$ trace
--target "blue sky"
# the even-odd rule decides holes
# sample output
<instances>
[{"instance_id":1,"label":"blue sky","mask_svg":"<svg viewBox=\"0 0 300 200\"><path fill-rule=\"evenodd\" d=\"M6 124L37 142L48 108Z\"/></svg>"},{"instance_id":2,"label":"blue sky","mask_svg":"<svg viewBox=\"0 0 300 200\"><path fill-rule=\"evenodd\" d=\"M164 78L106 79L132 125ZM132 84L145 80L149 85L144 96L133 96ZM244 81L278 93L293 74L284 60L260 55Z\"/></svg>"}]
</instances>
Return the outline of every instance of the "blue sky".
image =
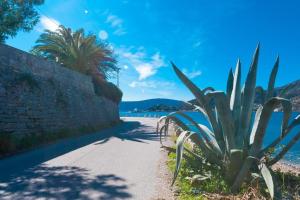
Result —
<instances>
[{"instance_id":1,"label":"blue sky","mask_svg":"<svg viewBox=\"0 0 300 200\"><path fill-rule=\"evenodd\" d=\"M27 51L31 48L43 29L55 29L59 23L74 29L83 28L88 32L93 32L100 38L110 43L118 57L120 71L120 86L124 94L123 100L138 100L152 98L170 98L184 100L189 100L193 98L189 91L182 85L172 70L168 61L172 60L180 68L201 88L209 86L222 90L226 88L227 75L230 68L235 66L237 59L241 58L243 73L243 78L245 78L254 50L259 41L261 45L261 50L258 75L258 85L266 87L269 74L278 53L280 57L280 67L276 85L280 86L300 78L300 1L260 0L245 1L239 0L191 0L187 1L171 0L108 0L45 0L45 4L37 8L41 16L40 23L29 33L20 32L15 38L7 40L7 44L18 48Z\"/></svg>"}]
</instances>

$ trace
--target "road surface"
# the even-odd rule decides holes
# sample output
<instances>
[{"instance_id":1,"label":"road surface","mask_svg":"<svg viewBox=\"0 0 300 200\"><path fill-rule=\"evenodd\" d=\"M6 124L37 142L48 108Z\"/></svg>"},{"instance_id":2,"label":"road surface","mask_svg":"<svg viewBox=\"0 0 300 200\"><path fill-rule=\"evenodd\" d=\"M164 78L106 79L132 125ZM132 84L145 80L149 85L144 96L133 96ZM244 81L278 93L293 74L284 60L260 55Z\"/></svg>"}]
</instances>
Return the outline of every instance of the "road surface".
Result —
<instances>
[{"instance_id":1,"label":"road surface","mask_svg":"<svg viewBox=\"0 0 300 200\"><path fill-rule=\"evenodd\" d=\"M67 139L51 145L5 159L0 161L0 199L14 199L18 200L37 199L99 199L103 200L124 199L135 199L142 200L155 199L157 191L156 189L158 164L162 154L160 148L159 139L155 133L155 127L157 119L145 118L126 118L124 123L103 131L71 139Z\"/></svg>"}]
</instances>

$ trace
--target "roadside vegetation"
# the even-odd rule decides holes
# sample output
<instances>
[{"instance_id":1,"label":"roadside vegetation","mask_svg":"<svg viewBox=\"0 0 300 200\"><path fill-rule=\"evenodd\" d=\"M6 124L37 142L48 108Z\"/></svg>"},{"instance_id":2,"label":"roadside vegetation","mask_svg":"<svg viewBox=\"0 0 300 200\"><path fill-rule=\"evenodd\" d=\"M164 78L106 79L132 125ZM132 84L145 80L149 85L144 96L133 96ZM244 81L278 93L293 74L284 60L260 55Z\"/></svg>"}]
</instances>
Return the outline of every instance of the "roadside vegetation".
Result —
<instances>
[{"instance_id":1,"label":"roadside vegetation","mask_svg":"<svg viewBox=\"0 0 300 200\"><path fill-rule=\"evenodd\" d=\"M199 165L199 160L193 155L187 152L184 152L180 171L179 173L174 187L177 187L176 194L180 200L195 200L218 199L228 200L235 199L269 199L268 191L261 179L259 177L248 184L243 184L240 191L234 194L230 191L230 187L225 180L225 176L216 165L210 164L208 163ZM300 192L300 177L290 172L285 172L275 171L273 175L275 178L282 192L282 196L286 199L299 199L300 197L299 190ZM175 171L176 167L176 146L169 148L168 159L167 165L170 171ZM201 150L196 147L194 151L201 155ZM190 148L188 145L186 148Z\"/></svg>"},{"instance_id":2,"label":"roadside vegetation","mask_svg":"<svg viewBox=\"0 0 300 200\"><path fill-rule=\"evenodd\" d=\"M266 188L267 193L262 191L262 196L270 195L267 198L282 199L283 191L281 185L277 185L276 178L271 167L281 159L300 138L300 132L294 135L285 147L281 145L282 140L297 126L300 125L300 115L295 118L290 120L292 112L292 106L290 100L275 96L274 89L275 81L279 65L279 58L277 58L270 76L267 91L265 95L263 104L259 106L256 113L252 124L252 114L254 106L259 49L259 44L254 54L252 62L243 87L241 84L241 64L239 59L234 73L230 69L227 85L227 92L216 91L211 87L201 90L192 82L172 63L175 72L180 79L196 97L197 105L194 105L196 110L205 116L210 126L200 124L193 118L182 112L175 112L161 118L158 123L158 133L167 135L169 128L171 122L176 124L177 128L176 132L178 136L176 143L176 161L174 169L174 176L173 185L181 170L186 179L186 168L192 167L192 171L198 170L198 179L203 180L211 179L208 184L202 185L202 189L212 193L215 188L219 192L237 194L252 187L253 182L258 184L257 189L262 188ZM264 138L268 124L273 112L281 106L283 113L281 129L272 142L265 147L263 145ZM182 163L184 151L189 149L183 145L190 141L200 150L199 152L193 148L191 152L198 160L197 162L186 160L186 164ZM181 187L186 187L187 183L181 180ZM209 184L216 185L209 188ZM204 168L201 167L207 165L210 167Z\"/></svg>"}]
</instances>

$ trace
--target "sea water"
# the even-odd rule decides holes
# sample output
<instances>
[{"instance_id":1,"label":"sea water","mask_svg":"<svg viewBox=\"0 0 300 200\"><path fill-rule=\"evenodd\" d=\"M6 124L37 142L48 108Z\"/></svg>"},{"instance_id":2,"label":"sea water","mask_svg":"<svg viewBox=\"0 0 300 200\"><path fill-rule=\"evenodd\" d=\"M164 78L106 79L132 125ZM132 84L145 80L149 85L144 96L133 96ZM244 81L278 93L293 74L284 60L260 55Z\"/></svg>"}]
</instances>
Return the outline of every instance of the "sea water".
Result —
<instances>
[{"instance_id":1,"label":"sea water","mask_svg":"<svg viewBox=\"0 0 300 200\"><path fill-rule=\"evenodd\" d=\"M266 134L264 138L264 146L265 146L269 144L280 135L282 120L283 113L281 112L276 112L274 113L273 113L271 118L269 122ZM289 151L285 156L284 155L283 161L294 164L299 165L300 165L300 139ZM139 112L135 113L131 112L120 112L120 116L123 117L154 117L158 118L166 115L170 113L168 112ZM209 126L207 120L198 112L184 112L187 114L192 117L199 123ZM296 134L300 132L300 126L294 128L284 139L280 144L282 144L279 146L283 146L288 143L291 139ZM294 112L292 115L291 120L295 118L296 116L300 114L300 113Z\"/></svg>"}]
</instances>

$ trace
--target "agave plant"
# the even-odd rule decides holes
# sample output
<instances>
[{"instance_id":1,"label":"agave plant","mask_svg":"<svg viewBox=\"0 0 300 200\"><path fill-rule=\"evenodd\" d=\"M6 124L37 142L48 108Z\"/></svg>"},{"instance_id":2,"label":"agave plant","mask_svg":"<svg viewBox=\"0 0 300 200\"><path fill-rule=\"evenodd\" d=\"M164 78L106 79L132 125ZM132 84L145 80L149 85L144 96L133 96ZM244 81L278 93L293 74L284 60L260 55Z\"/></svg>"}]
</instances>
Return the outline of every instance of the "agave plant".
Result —
<instances>
[{"instance_id":1,"label":"agave plant","mask_svg":"<svg viewBox=\"0 0 300 200\"><path fill-rule=\"evenodd\" d=\"M240 187L245 180L249 180L252 174L260 172L261 176L265 181L272 198L274 197L274 185L270 167L282 158L285 154L300 138L300 132L295 135L286 145L270 157L266 156L273 149L277 147L280 143L291 131L295 127L300 124L300 114L290 122L292 111L291 101L280 97L274 97L274 86L279 64L279 56L277 58L270 76L267 90L264 96L264 103L258 107L253 122L252 115L254 107L254 103L259 52L259 44L255 51L252 62L243 87L241 85L241 63L238 59L234 74L230 69L227 85L227 92L217 91L210 87L201 90L190 80L172 63L174 71L187 88L192 92L197 101L196 110L205 116L210 126L200 124L193 118L182 112L175 112L163 117L158 121L157 130L161 137L163 133L168 134L169 125L171 122L176 124L181 132L176 142L176 153L177 155L173 183L178 175L184 149L184 143L189 139L200 148L204 159L208 162L218 165L225 174L226 180L231 186L232 191L238 191ZM274 110L281 106L283 113L281 128L278 135L268 146L264 147L263 142L268 123ZM192 124L195 129L190 129Z\"/></svg>"}]
</instances>

